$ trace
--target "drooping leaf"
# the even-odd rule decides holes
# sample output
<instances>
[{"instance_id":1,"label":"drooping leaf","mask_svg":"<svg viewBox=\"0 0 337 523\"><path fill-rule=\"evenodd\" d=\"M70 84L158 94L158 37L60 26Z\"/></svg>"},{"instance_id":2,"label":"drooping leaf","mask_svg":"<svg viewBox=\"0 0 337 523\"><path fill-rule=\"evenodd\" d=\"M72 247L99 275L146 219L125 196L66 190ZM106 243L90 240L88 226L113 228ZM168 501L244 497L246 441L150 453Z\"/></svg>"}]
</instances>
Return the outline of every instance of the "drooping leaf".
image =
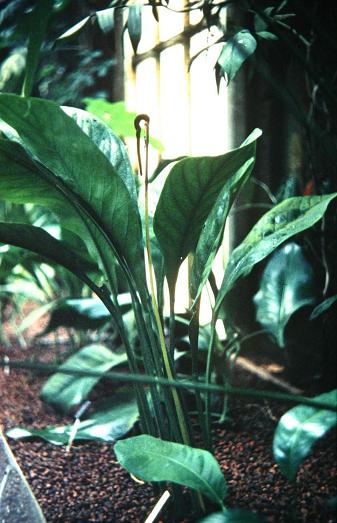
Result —
<instances>
[{"instance_id":1,"label":"drooping leaf","mask_svg":"<svg viewBox=\"0 0 337 523\"><path fill-rule=\"evenodd\" d=\"M222 189L242 166L255 157L255 140L231 151L224 155L213 157L205 157L185 158L175 164L168 175L159 200L154 217L154 231L158 239L165 261L166 273L170 288L174 286L179 267L186 256L195 249L202 229ZM260 132L256 131L256 137Z\"/></svg>"},{"instance_id":2,"label":"drooping leaf","mask_svg":"<svg viewBox=\"0 0 337 523\"><path fill-rule=\"evenodd\" d=\"M310 316L310 320L312 320L316 318L330 308L337 300L337 295L334 295L326 299L315 307Z\"/></svg>"},{"instance_id":3,"label":"drooping leaf","mask_svg":"<svg viewBox=\"0 0 337 523\"><path fill-rule=\"evenodd\" d=\"M219 85L221 77L224 77L228 85L232 81L243 64L255 51L257 44L254 37L249 30L244 29L237 33L226 42L223 47L215 67L216 76L218 85Z\"/></svg>"},{"instance_id":4,"label":"drooping leaf","mask_svg":"<svg viewBox=\"0 0 337 523\"><path fill-rule=\"evenodd\" d=\"M227 490L226 483L220 468L214 457L207 451L190 447L185 445L165 441L146 435L141 435L118 442L115 446L115 453L120 464L137 477L145 481L167 481L177 483L199 491L223 509L223 501Z\"/></svg>"},{"instance_id":5,"label":"drooping leaf","mask_svg":"<svg viewBox=\"0 0 337 523\"><path fill-rule=\"evenodd\" d=\"M114 29L114 13L115 9L113 8L107 8L107 9L96 11L96 15L98 24L101 30L106 34L110 32Z\"/></svg>"},{"instance_id":6,"label":"drooping leaf","mask_svg":"<svg viewBox=\"0 0 337 523\"><path fill-rule=\"evenodd\" d=\"M207 516L198 521L198 523L264 523L267 521L257 514L248 510L242 509L226 509L225 511L221 512L214 513Z\"/></svg>"},{"instance_id":7,"label":"drooping leaf","mask_svg":"<svg viewBox=\"0 0 337 523\"><path fill-rule=\"evenodd\" d=\"M127 27L133 49L136 54L137 50L141 37L142 31L142 6L139 4L134 4L129 6L128 18L127 23Z\"/></svg>"},{"instance_id":8,"label":"drooping leaf","mask_svg":"<svg viewBox=\"0 0 337 523\"><path fill-rule=\"evenodd\" d=\"M268 332L272 334L281 348L285 347L284 332L285 327L292 314L302 307L315 303L317 296L317 289L315 283L315 276L312 267L305 257L300 246L293 241L284 245L273 254L263 273L258 293L254 296L254 300L256 307L256 319Z\"/></svg>"},{"instance_id":9,"label":"drooping leaf","mask_svg":"<svg viewBox=\"0 0 337 523\"><path fill-rule=\"evenodd\" d=\"M68 411L73 407L79 404L84 400L100 378L59 373L55 373L47 381L44 385L41 391L41 395L42 399L63 411ZM75 368L79 370L94 370L102 373L102 375L113 367L126 362L126 358L125 354L118 354L114 353L102 345L90 345L83 348L69 358L59 367L62 369L71 369Z\"/></svg>"},{"instance_id":10,"label":"drooping leaf","mask_svg":"<svg viewBox=\"0 0 337 523\"><path fill-rule=\"evenodd\" d=\"M48 173L44 173L48 178L49 183L57 187L62 186L63 190L76 206L81 206L82 211L89 215L86 225L90 228L92 237L100 244L100 251L103 256L106 250L106 237L110 239L120 259L125 259L140 288L144 288L144 268L141 227L139 213L124 182L105 156L69 116L65 114L57 105L50 101L31 98L24 99L14 95L1 94L0 99L0 115L11 127L15 128L28 149L48 169Z\"/></svg>"},{"instance_id":11,"label":"drooping leaf","mask_svg":"<svg viewBox=\"0 0 337 523\"><path fill-rule=\"evenodd\" d=\"M32 225L0 222L0 242L6 244L13 245L27 249L55 262L63 266L75 274L81 279L85 281L87 273L97 269L95 263L72 250L70 246L64 242L55 239L43 229Z\"/></svg>"},{"instance_id":12,"label":"drooping leaf","mask_svg":"<svg viewBox=\"0 0 337 523\"><path fill-rule=\"evenodd\" d=\"M336 198L337 193L327 195L315 196L293 197L283 201L262 216L243 241L232 253L226 268L222 284L218 294L215 306L216 310L218 310L225 296L240 277L248 274L256 264L274 251L281 244L295 235L309 228L319 221L323 216L330 202Z\"/></svg>"},{"instance_id":13,"label":"drooping leaf","mask_svg":"<svg viewBox=\"0 0 337 523\"><path fill-rule=\"evenodd\" d=\"M79 423L74 439L74 441L88 440L106 442L113 442L122 437L130 431L139 417L136 400L131 394L118 392L112 397L107 399L94 407L98 408L91 414ZM21 427L17 427L9 430L7 434L10 438L16 439L38 437L56 445L64 445L68 443L72 430L73 424L61 426L52 426L41 429L29 429Z\"/></svg>"},{"instance_id":14,"label":"drooping leaf","mask_svg":"<svg viewBox=\"0 0 337 523\"><path fill-rule=\"evenodd\" d=\"M274 457L279 466L281 471L289 480L294 481L299 467L310 452L315 442L323 436L329 430L337 424L337 413L329 411L301 405L291 409L283 415L279 421L274 435L273 446ZM337 406L337 389L328 392L315 397L317 401L325 402L332 406Z\"/></svg>"}]
</instances>

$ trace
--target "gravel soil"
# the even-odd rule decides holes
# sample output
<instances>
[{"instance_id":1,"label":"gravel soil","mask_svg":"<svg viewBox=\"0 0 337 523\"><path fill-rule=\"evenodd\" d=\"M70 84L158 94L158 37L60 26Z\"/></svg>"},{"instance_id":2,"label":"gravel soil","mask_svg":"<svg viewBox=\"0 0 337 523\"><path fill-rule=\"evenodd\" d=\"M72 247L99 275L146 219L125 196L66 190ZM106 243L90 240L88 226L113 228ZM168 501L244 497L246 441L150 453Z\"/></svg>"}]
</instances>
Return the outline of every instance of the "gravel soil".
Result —
<instances>
[{"instance_id":1,"label":"gravel soil","mask_svg":"<svg viewBox=\"0 0 337 523\"><path fill-rule=\"evenodd\" d=\"M291 485L280 473L272 455L272 440L277 421L289 406L265 401L241 400L232 401L230 424L214 426L215 444L215 455L222 467L228 486L226 506L253 510L264 516L269 523L333 523L337 521L337 515L327 510L326 503L329 498L337 495L337 432L333 430L319 442L301 467L296 485ZM96 522L143 523L160 496L155 486L139 484L117 464L112 444L82 443L74 445L70 453L66 454L65 449L39 440L8 441L43 511L48 523L85 523ZM23 371L13 370L8 374L0 367L0 424L4 431L19 425L39 428L48 425L72 422L72 418L63 417L39 400L39 391L45 378ZM31 347L23 351L13 346L8 348L0 347L0 359L6 354L11 358L38 356L43 359L40 347ZM236 373L235 382L240 385L246 384L253 385L255 379L241 371ZM170 518L163 513L157 521L170 523ZM104 393L105 384L98 386L95 394ZM192 523L197 520L188 516L180 522ZM259 388L266 388L266 384L256 383ZM181 503L188 503L186 496Z\"/></svg>"}]
</instances>

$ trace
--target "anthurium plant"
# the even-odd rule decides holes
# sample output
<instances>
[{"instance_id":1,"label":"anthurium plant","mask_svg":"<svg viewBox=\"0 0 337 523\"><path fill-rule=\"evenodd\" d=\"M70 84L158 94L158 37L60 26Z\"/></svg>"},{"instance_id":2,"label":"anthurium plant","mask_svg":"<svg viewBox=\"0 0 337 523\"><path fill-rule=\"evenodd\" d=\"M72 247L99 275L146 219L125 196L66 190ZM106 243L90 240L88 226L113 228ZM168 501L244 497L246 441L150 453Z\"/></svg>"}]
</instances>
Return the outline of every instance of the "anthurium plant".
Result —
<instances>
[{"instance_id":1,"label":"anthurium plant","mask_svg":"<svg viewBox=\"0 0 337 523\"><path fill-rule=\"evenodd\" d=\"M176 367L175 314L176 281L181 264L189 254L192 259L189 291L191 296L190 349L192 372L189 381L196 384L194 409L198 411L196 430L204 435L204 447L212 449L210 403L214 351L217 342L216 323L222 313L223 300L239 278L249 273L253 267L291 237L312 226L322 218L329 204L337 195L296 197L285 200L264 215L230 257L220 289L214 288L214 305L206 367L201 372L198 364L199 306L202 290L212 275L213 261L222 243L226 219L237 195L252 173L260 130L255 129L240 147L215 157L185 157L173 163L162 181L162 187L153 216L149 210L149 180L146 149L144 156L139 146L140 168L144 184L144 205L139 205L137 184L123 143L106 125L83 110L59 106L51 101L8 94L0 94L1 142L0 199L19 204L39 204L54 214L66 234L56 237L42 227L10 221L0 222L0 242L31 251L64 267L87 285L109 313L119 336L122 352L112 356L100 345L83 349L79 356L78 374L88 374L91 381L78 381L78 401L82 401L100 376L117 364L127 362L131 376L140 377L133 382L135 401L131 406L137 405L142 435L117 443L116 452L121 463L137 476L160 482L169 481L187 486L197 491L196 504L201 514L205 507L204 496L221 510L220 521L233 521L224 504L226 484L218 465L209 451L195 448L195 434L184 388L185 377L179 374ZM117 270L122 272L131 298L138 343L134 344L134 331L130 334L118 293ZM48 398L58 386L68 408L74 405L76 390L68 396L66 388L72 389L73 382L60 384L58 378L44 387L43 394ZM164 331L162 291L165 277L168 283L170 307L170 330ZM139 145L142 123L145 129L145 147L149 141L149 118L142 114L134 123ZM60 373L71 374L71 361ZM85 432L91 424L90 418L80 429ZM148 379L146 389L141 378L145 375Z\"/></svg>"}]
</instances>

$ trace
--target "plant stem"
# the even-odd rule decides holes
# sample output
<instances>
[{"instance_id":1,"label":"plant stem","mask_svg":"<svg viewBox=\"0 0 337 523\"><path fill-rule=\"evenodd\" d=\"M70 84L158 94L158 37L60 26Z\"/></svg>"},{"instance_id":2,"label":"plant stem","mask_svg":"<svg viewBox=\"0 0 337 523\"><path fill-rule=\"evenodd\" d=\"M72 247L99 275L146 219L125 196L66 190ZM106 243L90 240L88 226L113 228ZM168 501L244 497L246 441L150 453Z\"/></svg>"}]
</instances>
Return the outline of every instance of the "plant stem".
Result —
<instances>
[{"instance_id":1,"label":"plant stem","mask_svg":"<svg viewBox=\"0 0 337 523\"><path fill-rule=\"evenodd\" d=\"M171 387L177 389L182 389L206 391L223 394L225 393L239 396L273 400L281 402L286 402L295 405L303 405L319 409L333 412L337 412L337 405L328 404L305 396L294 394L263 390L247 389L228 385L224 386L213 384L208 384L186 380L172 380L165 378L148 375L144 375L111 371L104 373L97 371L86 371L75 368L60 368L59 366L36 361L8 360L2 359L0 362L0 367L4 367L20 369L37 370L45 372L57 372L62 374L95 377L101 377L113 381L118 381L124 383L141 383L145 385L154 383L166 387Z\"/></svg>"},{"instance_id":2,"label":"plant stem","mask_svg":"<svg viewBox=\"0 0 337 523\"><path fill-rule=\"evenodd\" d=\"M149 277L150 291L153 311L158 333L165 371L169 380L173 380L174 378L164 336L163 328L156 300L155 289L153 275L153 264L152 260L150 236L149 219L149 205L148 182L148 156L149 134L149 117L146 115L139 115L135 121L135 126L137 134L137 147L140 172L142 175L142 167L140 151L140 122L144 120L145 126L145 147L146 151L145 168L145 235ZM172 394L177 416L179 426L183 442L188 445L190 444L190 439L182 407L177 390L172 388Z\"/></svg>"}]
</instances>

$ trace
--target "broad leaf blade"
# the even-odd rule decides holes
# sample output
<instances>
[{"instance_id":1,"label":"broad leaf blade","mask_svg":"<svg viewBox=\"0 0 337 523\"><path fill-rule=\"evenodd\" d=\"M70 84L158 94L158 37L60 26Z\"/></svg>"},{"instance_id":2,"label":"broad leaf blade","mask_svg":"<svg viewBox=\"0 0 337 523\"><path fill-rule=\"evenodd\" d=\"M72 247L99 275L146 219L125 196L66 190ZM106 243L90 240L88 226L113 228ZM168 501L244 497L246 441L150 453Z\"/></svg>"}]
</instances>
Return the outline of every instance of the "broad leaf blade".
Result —
<instances>
[{"instance_id":1,"label":"broad leaf blade","mask_svg":"<svg viewBox=\"0 0 337 523\"><path fill-rule=\"evenodd\" d=\"M222 507L224 498L227 490L226 483L217 461L208 451L192 448L188 446L161 440L148 435L142 435L118 442L114 447L118 461L132 474L145 481L167 481L177 483L197 490Z\"/></svg>"},{"instance_id":2,"label":"broad leaf blade","mask_svg":"<svg viewBox=\"0 0 337 523\"><path fill-rule=\"evenodd\" d=\"M191 296L195 303L198 299L204 286L207 281L212 269L213 262L222 242L227 217L234 200L238 192L249 176L253 168L254 162L254 158L250 158L234 175L225 186L219 195L209 215L201 232L194 256L191 274L190 288Z\"/></svg>"},{"instance_id":3,"label":"broad leaf blade","mask_svg":"<svg viewBox=\"0 0 337 523\"><path fill-rule=\"evenodd\" d=\"M248 161L255 157L255 140L224 155L213 157L206 157L184 158L175 164L168 175L159 200L154 217L154 231L158 239L165 261L166 273L170 287L174 285L180 265L186 256L195 249L203 226L221 191L232 176Z\"/></svg>"},{"instance_id":4,"label":"broad leaf blade","mask_svg":"<svg viewBox=\"0 0 337 523\"><path fill-rule=\"evenodd\" d=\"M303 254L300 246L295 243L288 243L274 253L268 263L263 273L258 293L255 295L254 300L256 307L256 319L268 332L272 334L281 348L285 347L284 334L284 329L290 318L294 313L302 307L315 303L317 296L317 289L315 283L315 277L313 269Z\"/></svg>"},{"instance_id":5,"label":"broad leaf blade","mask_svg":"<svg viewBox=\"0 0 337 523\"><path fill-rule=\"evenodd\" d=\"M63 106L62 108L65 113L72 118L87 136L92 140L108 159L116 172L124 182L130 194L135 202L137 201L137 192L135 178L125 147L120 138L105 124L86 111L76 108Z\"/></svg>"},{"instance_id":6,"label":"broad leaf blade","mask_svg":"<svg viewBox=\"0 0 337 523\"><path fill-rule=\"evenodd\" d=\"M73 407L81 403L100 379L99 377L93 377L56 373L49 378L42 388L41 395L42 399L63 411L68 411ZM83 348L69 358L60 367L61 369L74 368L85 371L94 370L102 373L102 375L113 367L126 362L126 358L125 354L116 354L105 347L101 345L90 345Z\"/></svg>"},{"instance_id":7,"label":"broad leaf blade","mask_svg":"<svg viewBox=\"0 0 337 523\"><path fill-rule=\"evenodd\" d=\"M14 95L1 94L0 99L0 116L12 127L16 130L27 147L49 171L52 179L61 180L65 187L69 198L75 199L77 204L81 201L97 224L94 229L91 222L91 233L101 240L103 231L111 240L120 258L124 258L141 289L145 283L141 227L139 213L123 181L106 157L73 120L69 117L53 102L32 98L24 99Z\"/></svg>"},{"instance_id":8,"label":"broad leaf blade","mask_svg":"<svg viewBox=\"0 0 337 523\"><path fill-rule=\"evenodd\" d=\"M226 268L222 285L217 298L215 308L218 310L225 296L230 290L241 276L247 275L257 263L273 252L278 246L295 235L311 227L321 219L326 211L330 202L336 198L337 192L329 195L315 196L293 197L283 201L265 214L260 219L240 245L233 251Z\"/></svg>"},{"instance_id":9,"label":"broad leaf blade","mask_svg":"<svg viewBox=\"0 0 337 523\"><path fill-rule=\"evenodd\" d=\"M273 449L274 457L279 466L281 471L289 480L294 481L299 467L303 461L310 452L315 442L325 434L329 430L337 424L337 413L305 406L298 406L291 409L282 416L277 426L274 437L273 444ZM315 397L317 401L325 402L333 406L337 406L337 389L328 392Z\"/></svg>"},{"instance_id":10,"label":"broad leaf blade","mask_svg":"<svg viewBox=\"0 0 337 523\"><path fill-rule=\"evenodd\" d=\"M87 440L105 442L113 442L125 435L131 430L138 418L138 410L137 403L133 396L127 393L118 393L103 402L105 403L96 405L97 410L91 414L79 424L74 440L75 441ZM72 429L72 425L65 425L63 426L53 426L42 429L27 429L22 427L18 427L8 430L7 435L12 438L17 439L35 437L40 437L47 441L56 445L68 444Z\"/></svg>"}]
</instances>

